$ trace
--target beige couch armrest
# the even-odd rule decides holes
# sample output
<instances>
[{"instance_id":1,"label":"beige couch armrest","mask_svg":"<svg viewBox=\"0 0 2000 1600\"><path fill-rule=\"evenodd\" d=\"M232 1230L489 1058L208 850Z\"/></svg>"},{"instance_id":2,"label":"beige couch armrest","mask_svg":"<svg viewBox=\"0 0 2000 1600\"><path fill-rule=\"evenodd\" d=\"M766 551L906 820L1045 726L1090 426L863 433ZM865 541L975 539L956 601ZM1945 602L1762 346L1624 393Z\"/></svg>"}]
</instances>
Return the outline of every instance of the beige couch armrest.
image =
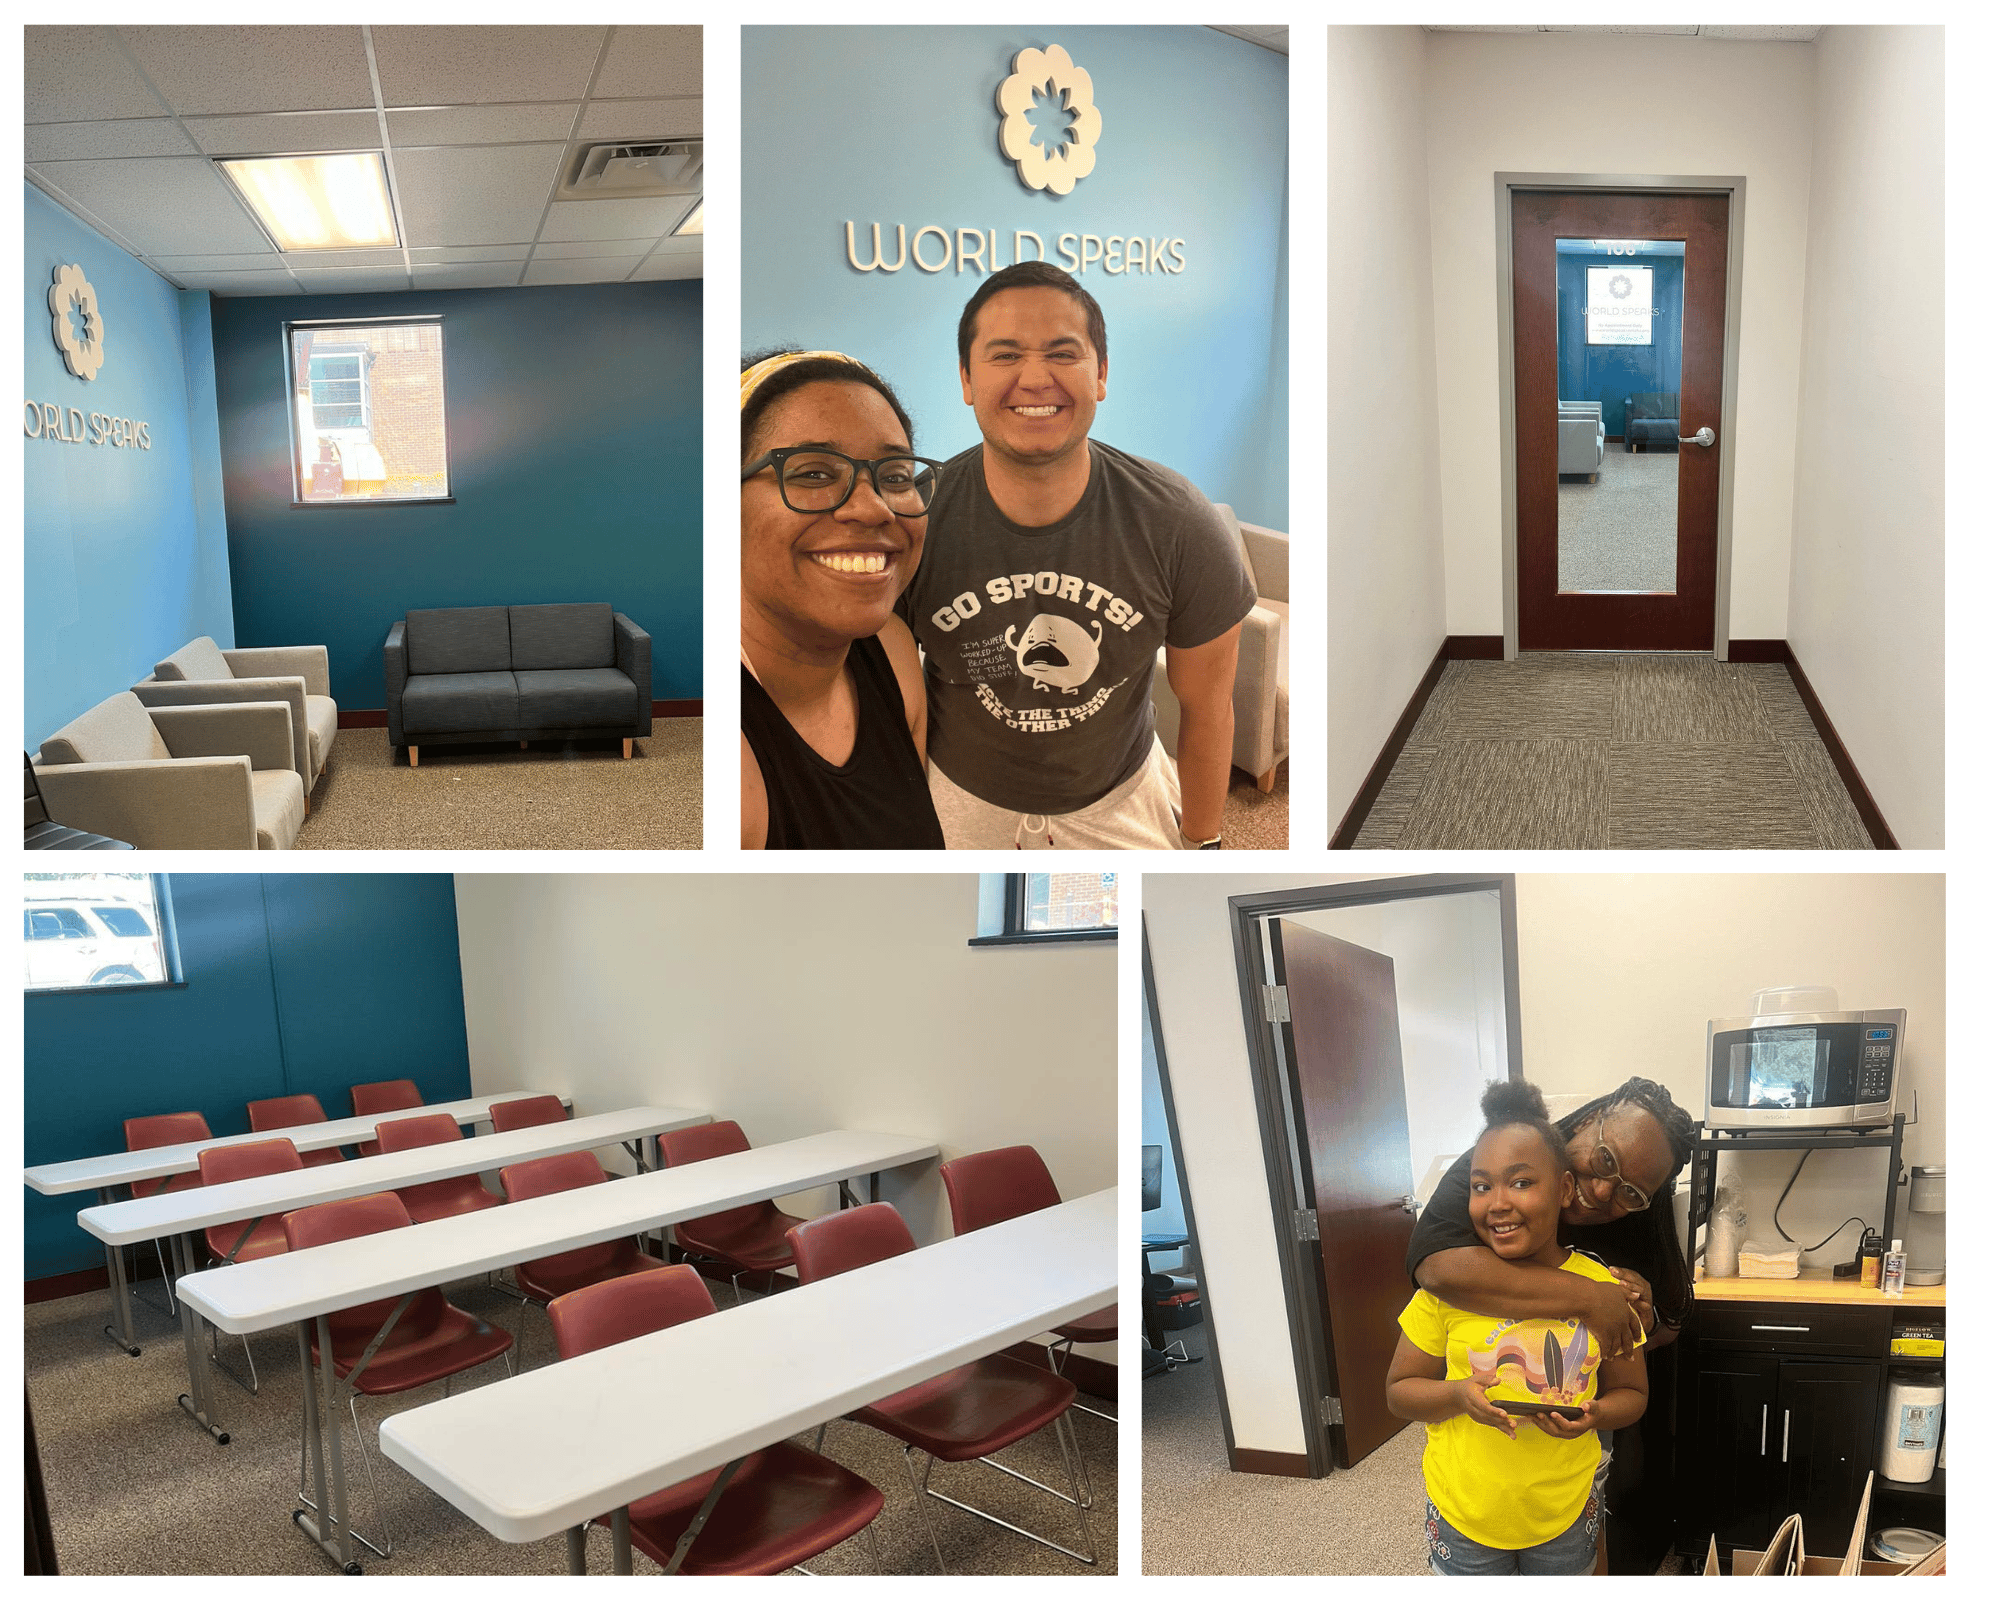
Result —
<instances>
[{"instance_id":1,"label":"beige couch armrest","mask_svg":"<svg viewBox=\"0 0 2000 1600\"><path fill-rule=\"evenodd\" d=\"M331 698L328 652L325 646L231 648L221 652L237 678L278 677L298 676L304 679L306 694Z\"/></svg>"},{"instance_id":2,"label":"beige couch armrest","mask_svg":"<svg viewBox=\"0 0 2000 1600\"><path fill-rule=\"evenodd\" d=\"M299 771L294 762L294 742L290 707L278 700L237 704L156 707L148 712L174 758L234 755L249 756L252 770Z\"/></svg>"},{"instance_id":3,"label":"beige couch armrest","mask_svg":"<svg viewBox=\"0 0 2000 1600\"><path fill-rule=\"evenodd\" d=\"M1289 602L1289 536L1285 533L1251 524L1238 524L1257 593L1261 598Z\"/></svg>"},{"instance_id":4,"label":"beige couch armrest","mask_svg":"<svg viewBox=\"0 0 2000 1600\"><path fill-rule=\"evenodd\" d=\"M36 765L36 776L51 817L64 825L126 841L141 849L256 849L257 839L248 758L240 754L184 760Z\"/></svg>"},{"instance_id":5,"label":"beige couch armrest","mask_svg":"<svg viewBox=\"0 0 2000 1600\"><path fill-rule=\"evenodd\" d=\"M149 679L133 687L133 692L147 708L238 704L258 702L282 702L290 709L293 769L303 775L310 772L309 739L306 699L309 691L306 679L298 676L181 681ZM236 753L231 751L205 753Z\"/></svg>"}]
</instances>

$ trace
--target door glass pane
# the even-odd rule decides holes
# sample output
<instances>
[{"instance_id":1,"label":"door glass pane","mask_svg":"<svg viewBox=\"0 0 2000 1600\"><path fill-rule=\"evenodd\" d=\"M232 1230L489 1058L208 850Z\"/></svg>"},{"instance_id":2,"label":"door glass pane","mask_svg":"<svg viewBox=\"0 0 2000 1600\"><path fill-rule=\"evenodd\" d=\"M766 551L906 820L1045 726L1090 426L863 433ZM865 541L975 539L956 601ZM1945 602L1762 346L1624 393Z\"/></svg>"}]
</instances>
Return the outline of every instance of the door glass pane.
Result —
<instances>
[{"instance_id":1,"label":"door glass pane","mask_svg":"<svg viewBox=\"0 0 2000 1600\"><path fill-rule=\"evenodd\" d=\"M1674 593L1676 573L1684 241L1563 238L1557 241L1558 345L1558 587L1561 592Z\"/></svg>"}]
</instances>

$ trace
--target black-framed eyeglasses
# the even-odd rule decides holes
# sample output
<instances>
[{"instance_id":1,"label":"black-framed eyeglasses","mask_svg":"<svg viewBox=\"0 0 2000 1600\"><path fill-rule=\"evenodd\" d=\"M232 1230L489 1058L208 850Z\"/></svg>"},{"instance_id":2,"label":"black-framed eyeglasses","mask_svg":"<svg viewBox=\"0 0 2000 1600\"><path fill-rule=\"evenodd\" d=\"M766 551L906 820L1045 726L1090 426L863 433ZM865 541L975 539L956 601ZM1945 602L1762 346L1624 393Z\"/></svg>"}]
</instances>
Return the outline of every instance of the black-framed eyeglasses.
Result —
<instances>
[{"instance_id":1,"label":"black-framed eyeglasses","mask_svg":"<svg viewBox=\"0 0 2000 1600\"><path fill-rule=\"evenodd\" d=\"M1601 1112L1597 1132L1597 1142L1591 1156L1591 1170L1595 1176L1617 1180L1613 1198L1629 1212L1645 1211L1653 1203L1649 1195L1623 1179L1616 1153L1602 1140L1605 1118Z\"/></svg>"},{"instance_id":2,"label":"black-framed eyeglasses","mask_svg":"<svg viewBox=\"0 0 2000 1600\"><path fill-rule=\"evenodd\" d=\"M743 472L741 481L747 482L767 467L774 468L783 503L798 513L825 513L845 505L865 468L877 496L898 516L924 515L933 499L943 463L911 455L895 455L865 462L822 447L782 447L768 451Z\"/></svg>"}]
</instances>

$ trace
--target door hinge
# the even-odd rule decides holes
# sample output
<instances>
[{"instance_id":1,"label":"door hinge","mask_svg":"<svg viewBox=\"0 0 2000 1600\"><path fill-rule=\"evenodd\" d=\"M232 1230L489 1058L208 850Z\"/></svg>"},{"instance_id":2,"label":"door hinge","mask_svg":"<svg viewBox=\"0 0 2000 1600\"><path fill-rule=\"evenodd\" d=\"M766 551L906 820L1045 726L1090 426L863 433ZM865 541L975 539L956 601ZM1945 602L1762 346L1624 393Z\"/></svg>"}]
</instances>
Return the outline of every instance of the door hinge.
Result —
<instances>
[{"instance_id":1,"label":"door hinge","mask_svg":"<svg viewBox=\"0 0 2000 1600\"><path fill-rule=\"evenodd\" d=\"M1324 1426L1344 1425L1343 1411L1340 1400L1332 1396L1321 1396L1319 1404L1320 1419Z\"/></svg>"},{"instance_id":2,"label":"door hinge","mask_svg":"<svg viewBox=\"0 0 2000 1600\"><path fill-rule=\"evenodd\" d=\"M1282 985L1262 985L1263 1010L1267 1021L1272 1023L1289 1022L1291 1018L1287 988Z\"/></svg>"},{"instance_id":3,"label":"door hinge","mask_svg":"<svg viewBox=\"0 0 2000 1600\"><path fill-rule=\"evenodd\" d=\"M1306 1209L1293 1212L1293 1221L1295 1242L1317 1242L1320 1238L1318 1217L1315 1210Z\"/></svg>"}]
</instances>

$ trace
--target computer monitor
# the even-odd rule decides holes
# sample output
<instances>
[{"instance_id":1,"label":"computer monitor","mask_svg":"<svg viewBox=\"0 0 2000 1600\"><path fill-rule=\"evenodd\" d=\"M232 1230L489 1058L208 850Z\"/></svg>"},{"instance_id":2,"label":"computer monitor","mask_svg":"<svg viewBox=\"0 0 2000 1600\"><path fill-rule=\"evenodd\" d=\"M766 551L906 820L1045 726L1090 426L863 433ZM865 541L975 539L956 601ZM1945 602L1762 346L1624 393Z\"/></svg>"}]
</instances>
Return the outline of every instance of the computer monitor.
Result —
<instances>
[{"instance_id":1,"label":"computer monitor","mask_svg":"<svg viewBox=\"0 0 2000 1600\"><path fill-rule=\"evenodd\" d=\"M1144 1145L1142 1149L1142 1212L1160 1209L1162 1202L1162 1147L1158 1145Z\"/></svg>"}]
</instances>

